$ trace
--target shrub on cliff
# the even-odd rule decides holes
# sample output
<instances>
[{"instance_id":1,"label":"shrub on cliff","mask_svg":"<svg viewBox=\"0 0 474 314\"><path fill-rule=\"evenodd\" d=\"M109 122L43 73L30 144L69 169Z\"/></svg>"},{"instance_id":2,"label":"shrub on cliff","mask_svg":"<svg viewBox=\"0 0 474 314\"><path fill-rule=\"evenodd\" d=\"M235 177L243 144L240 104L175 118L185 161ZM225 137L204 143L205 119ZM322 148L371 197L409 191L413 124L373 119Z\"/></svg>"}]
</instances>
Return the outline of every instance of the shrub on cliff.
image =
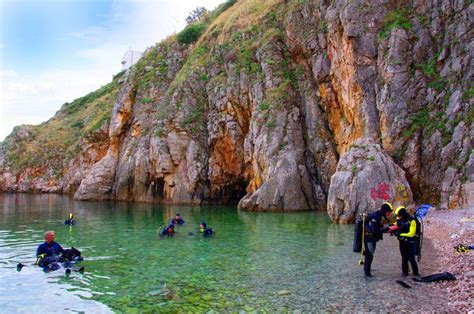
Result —
<instances>
[{"instance_id":1,"label":"shrub on cliff","mask_svg":"<svg viewBox=\"0 0 474 314\"><path fill-rule=\"evenodd\" d=\"M206 27L206 25L202 23L198 22L198 23L189 24L186 28L177 35L177 39L179 43L184 44L190 44L196 42Z\"/></svg>"}]
</instances>

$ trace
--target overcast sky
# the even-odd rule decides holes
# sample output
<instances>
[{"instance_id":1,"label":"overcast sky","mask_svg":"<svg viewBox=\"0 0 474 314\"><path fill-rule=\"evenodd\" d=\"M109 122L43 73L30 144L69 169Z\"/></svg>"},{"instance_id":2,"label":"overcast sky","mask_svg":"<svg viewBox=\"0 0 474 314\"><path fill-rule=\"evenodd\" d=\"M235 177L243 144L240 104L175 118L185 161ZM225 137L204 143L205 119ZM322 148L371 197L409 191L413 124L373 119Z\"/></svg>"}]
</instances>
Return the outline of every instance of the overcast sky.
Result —
<instances>
[{"instance_id":1,"label":"overcast sky","mask_svg":"<svg viewBox=\"0 0 474 314\"><path fill-rule=\"evenodd\" d=\"M186 25L185 18L192 9L201 6L212 9L226 0L146 0L141 1L81 0L48 1L28 0L0 0L0 142L12 131L14 126L22 124L37 124L50 119L63 103L69 102L90 92L111 81L113 75L121 70L121 60L127 49L142 51L181 29Z\"/></svg>"}]
</instances>

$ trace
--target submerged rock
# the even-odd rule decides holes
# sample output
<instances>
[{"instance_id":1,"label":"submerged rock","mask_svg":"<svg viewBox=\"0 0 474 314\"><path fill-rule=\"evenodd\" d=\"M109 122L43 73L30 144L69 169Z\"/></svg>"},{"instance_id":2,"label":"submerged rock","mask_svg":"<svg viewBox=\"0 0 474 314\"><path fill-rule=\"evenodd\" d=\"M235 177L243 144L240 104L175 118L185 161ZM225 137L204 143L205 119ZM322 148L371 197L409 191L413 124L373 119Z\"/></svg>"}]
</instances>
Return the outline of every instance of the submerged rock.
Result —
<instances>
[{"instance_id":1,"label":"submerged rock","mask_svg":"<svg viewBox=\"0 0 474 314\"><path fill-rule=\"evenodd\" d=\"M281 290L277 292L277 295L280 296L284 296L290 294L291 292L287 290Z\"/></svg>"}]
</instances>

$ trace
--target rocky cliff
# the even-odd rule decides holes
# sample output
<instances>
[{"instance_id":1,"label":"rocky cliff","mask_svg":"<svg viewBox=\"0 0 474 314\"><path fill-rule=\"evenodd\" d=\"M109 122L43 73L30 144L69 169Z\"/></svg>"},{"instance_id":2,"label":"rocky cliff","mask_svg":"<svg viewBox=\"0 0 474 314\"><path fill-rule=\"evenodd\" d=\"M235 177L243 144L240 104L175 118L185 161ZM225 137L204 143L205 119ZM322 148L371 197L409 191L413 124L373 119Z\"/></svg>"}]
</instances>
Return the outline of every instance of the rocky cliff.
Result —
<instances>
[{"instance_id":1,"label":"rocky cliff","mask_svg":"<svg viewBox=\"0 0 474 314\"><path fill-rule=\"evenodd\" d=\"M30 156L24 146L42 147L43 143L35 138L39 127L24 127L17 130L3 143L0 155L0 185L2 190L74 193L77 199L122 200L189 204L238 202L240 209L258 211L327 210L334 222L353 222L356 212L377 207L386 199L399 203L428 202L447 208L474 206L473 101L473 34L474 4L468 1L381 1L241 0L229 2L190 25L182 32L150 48L136 65L111 83L118 86L110 120L94 138L95 143L78 136L65 149L75 145L78 153L67 158L60 151L57 160L62 170L51 172L53 165L45 157L56 149L37 149ZM67 122L69 117L60 111L53 119ZM31 158L43 158L33 168Z\"/></svg>"}]
</instances>

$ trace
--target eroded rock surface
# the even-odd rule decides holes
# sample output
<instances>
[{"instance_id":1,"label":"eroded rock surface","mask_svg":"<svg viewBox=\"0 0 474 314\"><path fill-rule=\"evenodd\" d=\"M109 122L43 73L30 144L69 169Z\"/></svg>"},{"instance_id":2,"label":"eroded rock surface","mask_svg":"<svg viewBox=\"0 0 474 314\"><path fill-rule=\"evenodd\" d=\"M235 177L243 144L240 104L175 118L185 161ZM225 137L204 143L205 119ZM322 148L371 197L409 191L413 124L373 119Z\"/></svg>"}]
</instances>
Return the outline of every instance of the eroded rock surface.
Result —
<instances>
[{"instance_id":1,"label":"eroded rock surface","mask_svg":"<svg viewBox=\"0 0 474 314\"><path fill-rule=\"evenodd\" d=\"M474 4L462 1L421 2L375 1L284 1L258 2L241 0L210 21L206 30L194 44L182 44L172 37L148 49L142 59L120 79L120 88L111 115L107 136L92 146L86 142L81 143L81 152L65 164L60 172L52 172L47 162L33 168L15 166L16 158L25 151L14 147L33 140L36 128L11 136L0 151L0 188L12 191L42 191L74 193L78 199L112 199L136 201L197 204L208 203L238 203L240 209L258 211L327 210L334 221L345 223L352 221L358 211L375 209L385 200L410 206L413 202L427 202L448 208L473 206L473 124L472 65Z\"/></svg>"},{"instance_id":2,"label":"eroded rock surface","mask_svg":"<svg viewBox=\"0 0 474 314\"><path fill-rule=\"evenodd\" d=\"M380 144L375 144L370 140L357 140L346 153L342 155L335 173L332 177L328 197L328 213L333 221L341 223L345 223L354 222L357 214L379 208L384 202L389 201L398 204L410 205L412 201L412 193L404 171L393 160L387 153L382 150Z\"/></svg>"}]
</instances>

